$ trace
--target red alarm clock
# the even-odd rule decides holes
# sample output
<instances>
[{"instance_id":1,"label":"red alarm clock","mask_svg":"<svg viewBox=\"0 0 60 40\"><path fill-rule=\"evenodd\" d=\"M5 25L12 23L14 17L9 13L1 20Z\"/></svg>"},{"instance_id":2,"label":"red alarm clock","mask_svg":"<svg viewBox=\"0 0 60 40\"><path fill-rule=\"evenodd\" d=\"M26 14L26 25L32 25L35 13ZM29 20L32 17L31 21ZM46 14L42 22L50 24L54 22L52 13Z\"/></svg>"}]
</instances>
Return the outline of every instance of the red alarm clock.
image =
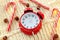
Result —
<instances>
[{"instance_id":1,"label":"red alarm clock","mask_svg":"<svg viewBox=\"0 0 60 40\"><path fill-rule=\"evenodd\" d=\"M19 23L20 30L24 33L28 35L32 35L33 33L36 34L37 34L37 33L42 27L42 21L44 18L44 14L40 11L36 13L37 12L33 12L33 9L28 7L28 8L25 9L24 13L21 17Z\"/></svg>"}]
</instances>

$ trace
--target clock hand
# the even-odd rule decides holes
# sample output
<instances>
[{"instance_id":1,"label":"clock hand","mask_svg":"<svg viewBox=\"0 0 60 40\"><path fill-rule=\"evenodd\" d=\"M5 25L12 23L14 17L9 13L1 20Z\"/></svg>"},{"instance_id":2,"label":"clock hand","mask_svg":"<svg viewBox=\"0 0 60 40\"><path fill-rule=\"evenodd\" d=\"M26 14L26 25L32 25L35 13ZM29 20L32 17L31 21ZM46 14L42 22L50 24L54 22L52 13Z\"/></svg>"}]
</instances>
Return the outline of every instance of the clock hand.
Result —
<instances>
[{"instance_id":1,"label":"clock hand","mask_svg":"<svg viewBox=\"0 0 60 40\"><path fill-rule=\"evenodd\" d=\"M12 5L14 10L13 9L12 15L9 22L8 27L8 29L6 30L10 31L11 25L14 18L14 16L16 9L16 4L13 2L9 2L6 6L6 11L7 11L9 6Z\"/></svg>"},{"instance_id":2,"label":"clock hand","mask_svg":"<svg viewBox=\"0 0 60 40\"><path fill-rule=\"evenodd\" d=\"M44 5L40 3L35 0L29 0L31 1L38 5L38 6L48 10L51 9L49 7L45 6Z\"/></svg>"}]
</instances>

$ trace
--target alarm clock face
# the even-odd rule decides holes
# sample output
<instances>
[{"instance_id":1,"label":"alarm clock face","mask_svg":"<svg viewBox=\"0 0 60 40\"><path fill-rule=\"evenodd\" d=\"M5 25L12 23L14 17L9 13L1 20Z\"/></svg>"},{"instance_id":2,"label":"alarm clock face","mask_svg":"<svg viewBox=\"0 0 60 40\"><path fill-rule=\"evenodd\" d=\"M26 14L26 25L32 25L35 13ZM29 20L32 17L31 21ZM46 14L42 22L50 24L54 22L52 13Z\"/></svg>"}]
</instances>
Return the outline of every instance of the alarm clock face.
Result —
<instances>
[{"instance_id":1,"label":"alarm clock face","mask_svg":"<svg viewBox=\"0 0 60 40\"><path fill-rule=\"evenodd\" d=\"M24 28L31 29L35 28L36 26L37 28L38 23L39 25L40 20L37 14L36 14L32 12L28 12L24 14L21 18L21 24L22 24Z\"/></svg>"}]
</instances>

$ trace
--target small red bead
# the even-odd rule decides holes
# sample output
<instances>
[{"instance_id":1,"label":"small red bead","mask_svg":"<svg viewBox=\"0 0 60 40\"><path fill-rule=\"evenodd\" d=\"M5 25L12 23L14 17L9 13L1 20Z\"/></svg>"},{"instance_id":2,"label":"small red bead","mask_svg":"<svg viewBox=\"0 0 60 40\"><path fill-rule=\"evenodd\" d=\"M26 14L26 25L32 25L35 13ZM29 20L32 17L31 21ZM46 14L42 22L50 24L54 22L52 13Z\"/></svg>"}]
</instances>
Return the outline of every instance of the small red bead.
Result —
<instances>
[{"instance_id":1,"label":"small red bead","mask_svg":"<svg viewBox=\"0 0 60 40\"><path fill-rule=\"evenodd\" d=\"M6 17L4 20L5 23L9 23L8 19Z\"/></svg>"},{"instance_id":2,"label":"small red bead","mask_svg":"<svg viewBox=\"0 0 60 40\"><path fill-rule=\"evenodd\" d=\"M53 39L54 40L56 40L58 38L58 34L54 34Z\"/></svg>"},{"instance_id":3,"label":"small red bead","mask_svg":"<svg viewBox=\"0 0 60 40\"><path fill-rule=\"evenodd\" d=\"M37 6L37 10L40 10L40 8L41 7Z\"/></svg>"},{"instance_id":4,"label":"small red bead","mask_svg":"<svg viewBox=\"0 0 60 40\"><path fill-rule=\"evenodd\" d=\"M4 35L3 40L7 40L7 36L5 36Z\"/></svg>"},{"instance_id":5,"label":"small red bead","mask_svg":"<svg viewBox=\"0 0 60 40\"><path fill-rule=\"evenodd\" d=\"M19 17L17 15L15 18L16 21L19 21Z\"/></svg>"},{"instance_id":6,"label":"small red bead","mask_svg":"<svg viewBox=\"0 0 60 40\"><path fill-rule=\"evenodd\" d=\"M29 6L28 2L26 6L29 7Z\"/></svg>"}]
</instances>

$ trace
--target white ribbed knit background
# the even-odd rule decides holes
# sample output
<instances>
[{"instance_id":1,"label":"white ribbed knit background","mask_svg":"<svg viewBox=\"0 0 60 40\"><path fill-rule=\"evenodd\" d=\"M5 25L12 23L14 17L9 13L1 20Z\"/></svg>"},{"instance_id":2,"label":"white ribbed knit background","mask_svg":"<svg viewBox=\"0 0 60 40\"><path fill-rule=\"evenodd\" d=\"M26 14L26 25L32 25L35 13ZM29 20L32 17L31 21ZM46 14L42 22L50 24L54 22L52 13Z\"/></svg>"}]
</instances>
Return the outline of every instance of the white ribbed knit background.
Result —
<instances>
[{"instance_id":1,"label":"white ribbed knit background","mask_svg":"<svg viewBox=\"0 0 60 40\"><path fill-rule=\"evenodd\" d=\"M11 10L8 11L10 12L6 12L5 10L5 6L9 1L13 1L16 2L17 10L15 16L18 16L20 19L20 17L23 13L25 8L24 5L21 4L17 1L19 0L0 0L0 40L2 40L2 37L6 35L8 36L8 40L50 40L50 37L53 25L54 21L53 22L54 19L50 17L51 13L51 12L46 10L42 8L40 8L43 13L44 13L45 17L43 21L43 25L41 30L35 35L30 36L26 35L23 33L18 29L19 27L18 22L14 20L11 27L11 32L8 32L6 31L8 24L7 24L2 21L6 18L8 18L8 20L9 20L11 16L11 11L10 13ZM60 1L58 0L35 0L45 5L50 7L52 9L56 7L56 8L60 9ZM36 6L37 7L35 4L28 0L23 0L28 3L29 3L31 8L33 8L33 10L37 12Z\"/></svg>"}]
</instances>

